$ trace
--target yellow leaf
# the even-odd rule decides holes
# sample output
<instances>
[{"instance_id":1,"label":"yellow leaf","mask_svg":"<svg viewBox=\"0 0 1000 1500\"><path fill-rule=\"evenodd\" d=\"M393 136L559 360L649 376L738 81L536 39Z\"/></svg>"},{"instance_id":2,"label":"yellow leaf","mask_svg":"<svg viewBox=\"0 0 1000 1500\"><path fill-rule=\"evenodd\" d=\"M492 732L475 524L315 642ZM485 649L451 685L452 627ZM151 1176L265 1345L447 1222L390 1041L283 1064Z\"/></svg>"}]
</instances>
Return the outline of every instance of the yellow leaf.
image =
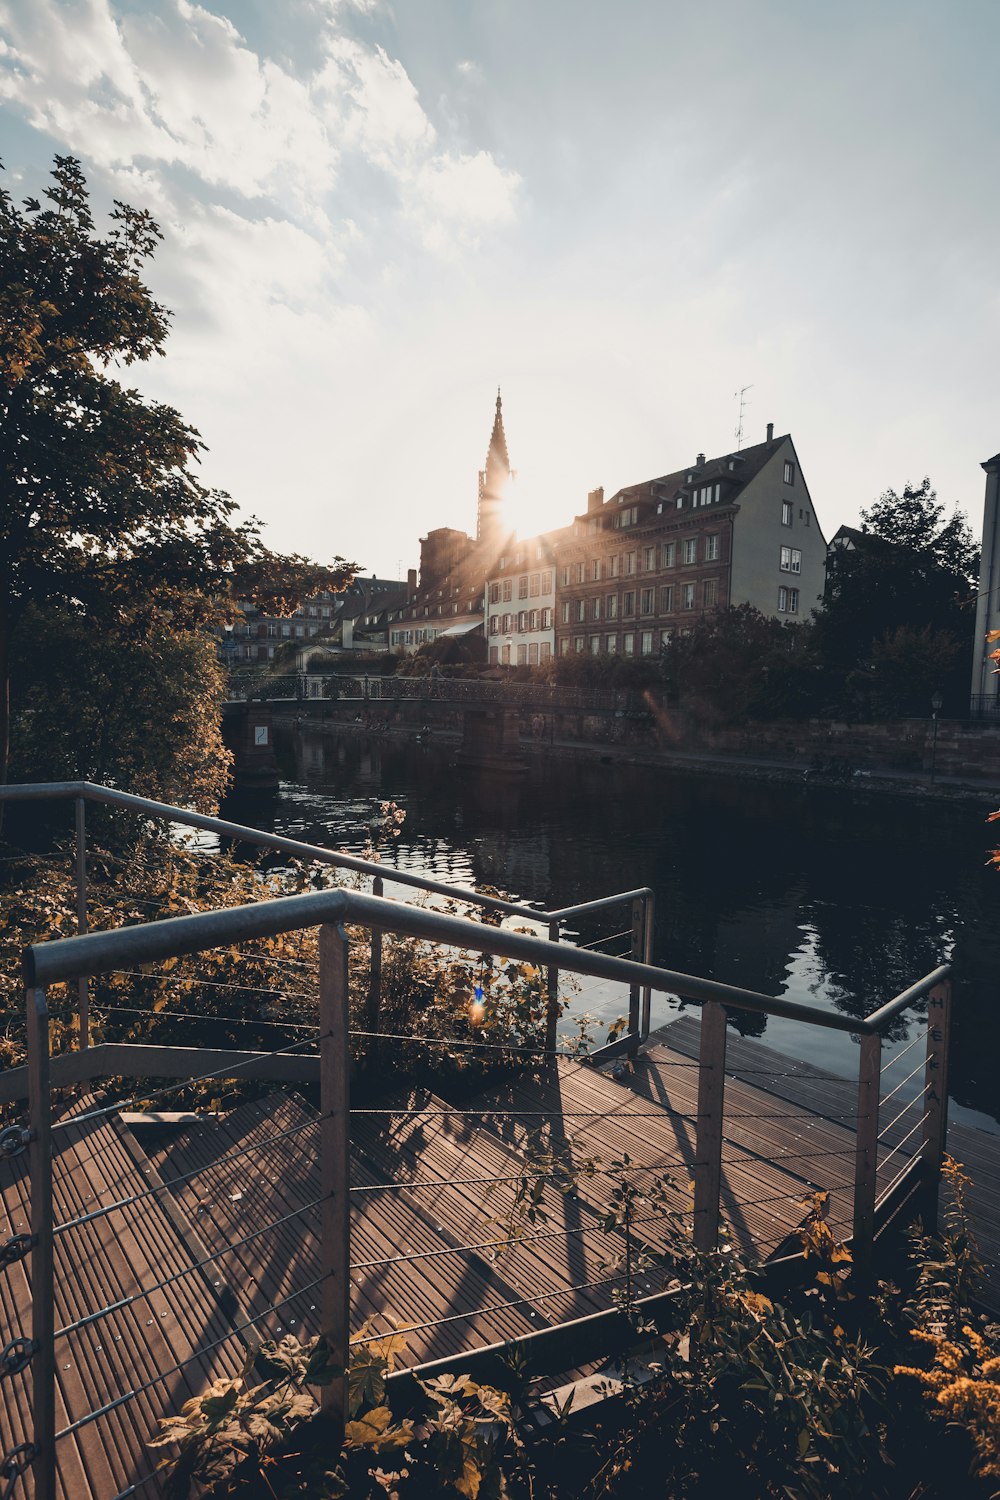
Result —
<instances>
[{"instance_id":1,"label":"yellow leaf","mask_svg":"<svg viewBox=\"0 0 1000 1500\"><path fill-rule=\"evenodd\" d=\"M987 632L986 639L987 642L992 642L996 640L1000 640L1000 628Z\"/></svg>"}]
</instances>

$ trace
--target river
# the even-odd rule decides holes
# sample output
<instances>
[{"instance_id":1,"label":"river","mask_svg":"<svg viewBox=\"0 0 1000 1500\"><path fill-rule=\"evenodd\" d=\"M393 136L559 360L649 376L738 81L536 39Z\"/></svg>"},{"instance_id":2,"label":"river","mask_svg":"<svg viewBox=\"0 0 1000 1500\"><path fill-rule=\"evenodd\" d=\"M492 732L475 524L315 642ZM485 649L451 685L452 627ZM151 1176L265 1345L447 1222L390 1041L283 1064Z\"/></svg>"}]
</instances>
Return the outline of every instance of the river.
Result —
<instances>
[{"instance_id":1,"label":"river","mask_svg":"<svg viewBox=\"0 0 1000 1500\"><path fill-rule=\"evenodd\" d=\"M860 1017L948 957L957 964L950 1085L953 1118L1000 1132L1000 872L987 867L990 801L921 801L806 783L785 785L591 761L534 759L522 779L501 781L454 769L449 747L306 730L277 738L284 782L273 805L231 803L226 813L298 838L359 852L367 843L376 802L390 799L406 813L401 833L383 852L385 863L459 884L485 883L552 909L647 884L656 892L655 963ZM777 1049L849 1076L858 1050L851 1037L787 1020L740 1015L737 1024ZM621 996L588 980L579 1004L606 1020L621 1011ZM912 1018L899 1024L886 1044L887 1058L911 1041L920 1022ZM654 996L653 1025L664 1024L677 1010L677 1003Z\"/></svg>"}]
</instances>

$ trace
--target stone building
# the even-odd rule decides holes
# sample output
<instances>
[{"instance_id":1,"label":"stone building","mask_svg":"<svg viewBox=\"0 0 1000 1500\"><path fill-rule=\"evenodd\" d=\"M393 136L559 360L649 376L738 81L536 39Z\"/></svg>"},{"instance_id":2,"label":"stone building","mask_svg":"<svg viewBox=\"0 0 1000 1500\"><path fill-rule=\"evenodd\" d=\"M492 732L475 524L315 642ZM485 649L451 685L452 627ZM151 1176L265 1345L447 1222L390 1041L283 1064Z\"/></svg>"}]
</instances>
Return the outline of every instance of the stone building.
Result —
<instances>
[{"instance_id":1,"label":"stone building","mask_svg":"<svg viewBox=\"0 0 1000 1500\"><path fill-rule=\"evenodd\" d=\"M824 585L826 546L790 435L775 438L770 424L764 443L709 459L702 453L686 468L621 489L607 501L601 488L589 493L587 511L576 517L556 545L556 651L560 653L651 655L707 612L746 602L777 619L803 620L820 601Z\"/></svg>"},{"instance_id":2,"label":"stone building","mask_svg":"<svg viewBox=\"0 0 1000 1500\"><path fill-rule=\"evenodd\" d=\"M483 629L487 579L496 572L500 559L509 551L504 509L506 493L515 476L510 465L503 423L501 394L498 389L494 420L485 465L478 477L477 522L475 539L453 528L438 528L422 538L418 585L406 602L389 614L389 649L398 654L413 654L422 645L443 636L466 635Z\"/></svg>"}]
</instances>

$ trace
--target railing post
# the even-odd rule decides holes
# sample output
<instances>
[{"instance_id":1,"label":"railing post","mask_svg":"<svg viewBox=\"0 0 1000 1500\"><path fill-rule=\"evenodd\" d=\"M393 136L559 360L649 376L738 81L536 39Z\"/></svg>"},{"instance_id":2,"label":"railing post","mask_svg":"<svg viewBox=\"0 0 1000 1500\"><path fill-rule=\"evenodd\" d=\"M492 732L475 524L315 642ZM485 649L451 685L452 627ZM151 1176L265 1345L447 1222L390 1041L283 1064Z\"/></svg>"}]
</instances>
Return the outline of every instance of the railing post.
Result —
<instances>
[{"instance_id":1,"label":"railing post","mask_svg":"<svg viewBox=\"0 0 1000 1500\"><path fill-rule=\"evenodd\" d=\"M881 1035L877 1032L862 1035L860 1045L854 1192L852 1253L855 1272L863 1280L870 1276L874 1246L880 1092Z\"/></svg>"},{"instance_id":2,"label":"railing post","mask_svg":"<svg viewBox=\"0 0 1000 1500\"><path fill-rule=\"evenodd\" d=\"M559 968L550 964L547 968L546 993L546 1009L545 1050L550 1053L556 1052L558 1012ZM560 921L550 921L548 928L548 940L557 943L560 939Z\"/></svg>"},{"instance_id":3,"label":"railing post","mask_svg":"<svg viewBox=\"0 0 1000 1500\"><path fill-rule=\"evenodd\" d=\"M55 1446L54 1255L49 1057L49 1022L46 992L40 988L29 988L26 995L30 1137L29 1158L30 1180L30 1230L33 1242L30 1273L32 1309L32 1395L34 1500L56 1500Z\"/></svg>"},{"instance_id":4,"label":"railing post","mask_svg":"<svg viewBox=\"0 0 1000 1500\"><path fill-rule=\"evenodd\" d=\"M75 798L75 862L77 918L77 932L84 935L88 930L88 888L86 834L86 804L84 798ZM79 1046L81 1050L89 1047L89 982L87 976L80 976L77 981L78 995Z\"/></svg>"},{"instance_id":5,"label":"railing post","mask_svg":"<svg viewBox=\"0 0 1000 1500\"><path fill-rule=\"evenodd\" d=\"M948 1073L952 982L948 978L931 989L928 998L928 1025L926 1042L925 1095L925 1113L922 1153L927 1181L925 1220L927 1229L933 1233L937 1227L941 1167L947 1140Z\"/></svg>"},{"instance_id":6,"label":"railing post","mask_svg":"<svg viewBox=\"0 0 1000 1500\"><path fill-rule=\"evenodd\" d=\"M350 1227L348 939L342 926L325 922L319 930L320 1110L320 1172L322 1197L320 1255L322 1281L320 1301L321 1315L321 1336L336 1367L344 1374L321 1389L321 1410L332 1423L339 1447L347 1414L347 1392L350 1351Z\"/></svg>"},{"instance_id":7,"label":"railing post","mask_svg":"<svg viewBox=\"0 0 1000 1500\"><path fill-rule=\"evenodd\" d=\"M370 969L366 1016L366 1028L371 1034L380 1031L381 995L381 977L383 942L382 929L373 927L371 933ZM372 884L372 892L375 897L382 898L384 890L384 884L381 876L375 875Z\"/></svg>"},{"instance_id":8,"label":"railing post","mask_svg":"<svg viewBox=\"0 0 1000 1500\"><path fill-rule=\"evenodd\" d=\"M647 890L643 899L643 939L642 962L651 966L653 962L654 925L655 913L655 898L652 890ZM642 988L642 1006L640 1032L642 1041L648 1039L651 1023L651 987L647 985Z\"/></svg>"},{"instance_id":9,"label":"railing post","mask_svg":"<svg viewBox=\"0 0 1000 1500\"><path fill-rule=\"evenodd\" d=\"M720 1207L726 1044L726 1011L718 1001L705 1001L702 1006L699 1059L696 1156L694 1167L694 1214L693 1237L695 1245L699 1250L710 1251L717 1247Z\"/></svg>"},{"instance_id":10,"label":"railing post","mask_svg":"<svg viewBox=\"0 0 1000 1500\"><path fill-rule=\"evenodd\" d=\"M642 961L644 948L643 919L643 899L635 896L631 903L632 930L631 934L630 957L633 961ZM640 986L636 983L631 983L629 991L629 1007L628 1030L631 1041L629 1053L634 1056L639 1040L640 1014Z\"/></svg>"}]
</instances>

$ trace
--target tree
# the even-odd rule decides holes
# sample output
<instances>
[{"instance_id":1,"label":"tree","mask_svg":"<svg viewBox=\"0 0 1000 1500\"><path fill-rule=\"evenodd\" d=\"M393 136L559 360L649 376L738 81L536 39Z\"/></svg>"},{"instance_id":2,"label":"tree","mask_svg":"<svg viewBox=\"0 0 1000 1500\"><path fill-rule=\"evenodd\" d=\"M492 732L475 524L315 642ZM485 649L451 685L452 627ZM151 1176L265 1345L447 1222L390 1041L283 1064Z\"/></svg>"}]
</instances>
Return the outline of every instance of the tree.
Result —
<instances>
[{"instance_id":1,"label":"tree","mask_svg":"<svg viewBox=\"0 0 1000 1500\"><path fill-rule=\"evenodd\" d=\"M841 657L851 653L855 661L866 655L874 641L901 626L951 630L958 634L969 632L974 624L970 607L978 578L978 552L964 517L957 513L945 524L944 509L926 477L919 488L905 486L901 496L888 489L870 509L861 511L862 529L853 546L834 549L828 563L827 592L818 622L822 634L838 637Z\"/></svg>"},{"instance_id":2,"label":"tree","mask_svg":"<svg viewBox=\"0 0 1000 1500\"><path fill-rule=\"evenodd\" d=\"M171 316L151 295L140 275L162 236L149 212L115 202L109 233L101 237L95 227L82 168L76 159L57 155L45 207L31 197L19 208L4 188L0 195L0 779L5 779L9 752L12 639L33 606L56 607L107 629L177 632L203 630L235 616L239 599L250 598L269 611L286 612L316 588L343 588L356 570L339 556L322 568L298 556L279 556L264 547L257 521L235 521L235 503L226 493L203 486L191 471L205 445L177 411L121 384L115 370L162 354Z\"/></svg>"},{"instance_id":3,"label":"tree","mask_svg":"<svg viewBox=\"0 0 1000 1500\"><path fill-rule=\"evenodd\" d=\"M889 489L868 509L861 512L862 526L852 545L833 549L828 560L826 596L815 617L815 646L829 674L831 695L858 706L868 695L857 696L865 673L877 668L876 657L891 655L890 640L901 630L918 635L929 630L935 637L934 651L921 650L921 655L942 679L925 681L923 696L928 700L937 689L956 702L965 692L963 665L973 640L975 592L978 578L978 551L964 516L956 512L948 521L928 478L919 486L905 485L901 494Z\"/></svg>"},{"instance_id":4,"label":"tree","mask_svg":"<svg viewBox=\"0 0 1000 1500\"><path fill-rule=\"evenodd\" d=\"M688 634L675 637L666 652L665 669L674 695L698 718L709 724L739 723L751 719L795 717L810 711L817 684L816 666L809 649L809 627L768 616L746 603L702 616Z\"/></svg>"},{"instance_id":5,"label":"tree","mask_svg":"<svg viewBox=\"0 0 1000 1500\"><path fill-rule=\"evenodd\" d=\"M225 692L225 674L212 639L205 631L167 628L155 615L141 614L128 620L101 620L58 606L27 609L12 640L12 692L19 707L17 732L12 750L11 769L16 780L84 780L139 788L147 797L212 813L226 789L232 757L223 742L219 704Z\"/></svg>"}]
</instances>

